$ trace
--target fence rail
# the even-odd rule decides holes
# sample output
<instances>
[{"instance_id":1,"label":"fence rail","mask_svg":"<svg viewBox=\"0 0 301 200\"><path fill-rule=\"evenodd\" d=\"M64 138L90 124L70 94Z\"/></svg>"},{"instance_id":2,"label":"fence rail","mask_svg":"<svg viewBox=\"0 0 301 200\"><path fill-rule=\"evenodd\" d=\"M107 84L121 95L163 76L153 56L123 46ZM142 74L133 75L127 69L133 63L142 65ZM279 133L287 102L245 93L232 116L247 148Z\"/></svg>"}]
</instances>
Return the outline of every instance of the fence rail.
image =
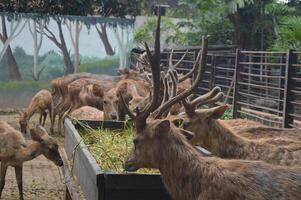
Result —
<instances>
[{"instance_id":1,"label":"fence rail","mask_svg":"<svg viewBox=\"0 0 301 200\"><path fill-rule=\"evenodd\" d=\"M288 128L289 127L301 127L301 52L290 50L286 52L245 51L226 49L228 50L212 50L208 52L207 63L204 76L199 84L197 95L203 94L209 91L215 86L219 86L226 95L224 102L233 105L233 118L244 117L258 121L271 126ZM189 49L182 63L177 68L178 72L182 73L186 73L191 69L196 58L199 48ZM186 48L173 52L172 62L175 63L186 53ZM168 68L171 51L165 50L161 56L163 65Z\"/></svg>"}]
</instances>

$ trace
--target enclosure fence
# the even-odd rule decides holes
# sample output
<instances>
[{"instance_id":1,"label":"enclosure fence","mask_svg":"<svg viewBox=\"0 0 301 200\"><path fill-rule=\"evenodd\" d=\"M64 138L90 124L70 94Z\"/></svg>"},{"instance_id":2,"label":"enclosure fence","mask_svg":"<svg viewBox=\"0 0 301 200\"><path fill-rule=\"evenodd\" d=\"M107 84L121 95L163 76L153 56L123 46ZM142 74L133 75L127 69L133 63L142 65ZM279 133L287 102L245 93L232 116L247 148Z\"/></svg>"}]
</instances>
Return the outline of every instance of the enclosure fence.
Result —
<instances>
[{"instance_id":1,"label":"enclosure fence","mask_svg":"<svg viewBox=\"0 0 301 200\"><path fill-rule=\"evenodd\" d=\"M236 49L223 49L221 50L209 49L205 73L200 82L196 95L201 95L209 91L215 86L219 86L224 93L225 97L222 103L227 103L232 105L233 113L233 118L246 118L254 120L270 126L287 128L296 127L301 127L301 52L290 50L286 52L250 51L243 51ZM174 50L172 59L173 65L186 53L184 60L177 68L179 73L186 73L191 69L200 49L189 49L187 54L186 49ZM161 55L161 61L163 66L169 66L169 62L171 50L164 50Z\"/></svg>"}]
</instances>

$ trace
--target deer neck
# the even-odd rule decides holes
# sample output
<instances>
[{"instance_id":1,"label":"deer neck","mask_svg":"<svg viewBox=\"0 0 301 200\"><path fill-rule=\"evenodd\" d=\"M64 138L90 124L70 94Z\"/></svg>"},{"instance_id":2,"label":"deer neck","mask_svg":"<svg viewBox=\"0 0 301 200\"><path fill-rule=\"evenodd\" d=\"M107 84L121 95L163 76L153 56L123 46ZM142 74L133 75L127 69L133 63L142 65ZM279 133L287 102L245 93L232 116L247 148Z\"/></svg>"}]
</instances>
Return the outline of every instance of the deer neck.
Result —
<instances>
[{"instance_id":1,"label":"deer neck","mask_svg":"<svg viewBox=\"0 0 301 200\"><path fill-rule=\"evenodd\" d=\"M178 200L189 200L196 199L201 192L201 185L209 175L210 172L208 164L202 164L207 162L198 153L192 146L185 142L180 141L176 141L175 144L170 144L162 143L160 146L160 155L159 168L161 175L162 180L170 195L171 194L173 199Z\"/></svg>"},{"instance_id":2,"label":"deer neck","mask_svg":"<svg viewBox=\"0 0 301 200\"><path fill-rule=\"evenodd\" d=\"M33 142L30 144L25 146L18 151L16 155L16 160L22 163L23 162L31 160L37 157L42 154L42 147L40 143L38 142Z\"/></svg>"},{"instance_id":3,"label":"deer neck","mask_svg":"<svg viewBox=\"0 0 301 200\"><path fill-rule=\"evenodd\" d=\"M26 117L25 115L24 120L26 120L26 121L30 119L33 115L34 114L34 110L32 105L30 105L25 112L26 113Z\"/></svg>"},{"instance_id":4,"label":"deer neck","mask_svg":"<svg viewBox=\"0 0 301 200\"><path fill-rule=\"evenodd\" d=\"M208 138L205 142L204 147L206 147L214 154L220 157L225 158L243 158L248 156L247 153L246 149L250 149L250 146L254 145L253 144L253 143L246 139L236 134L226 127L225 127L217 120L213 120L210 122L209 129L207 134Z\"/></svg>"}]
</instances>

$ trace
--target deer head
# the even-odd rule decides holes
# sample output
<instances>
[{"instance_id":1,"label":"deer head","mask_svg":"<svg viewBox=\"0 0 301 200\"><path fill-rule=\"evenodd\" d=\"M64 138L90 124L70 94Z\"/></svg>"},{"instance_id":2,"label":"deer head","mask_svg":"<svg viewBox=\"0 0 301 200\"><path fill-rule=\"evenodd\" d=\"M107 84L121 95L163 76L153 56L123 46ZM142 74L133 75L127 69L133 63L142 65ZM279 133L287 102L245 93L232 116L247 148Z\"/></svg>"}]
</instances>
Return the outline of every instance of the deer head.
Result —
<instances>
[{"instance_id":1,"label":"deer head","mask_svg":"<svg viewBox=\"0 0 301 200\"><path fill-rule=\"evenodd\" d=\"M22 111L19 113L20 115L19 121L21 132L25 134L27 133L28 117L26 112Z\"/></svg>"},{"instance_id":2,"label":"deer head","mask_svg":"<svg viewBox=\"0 0 301 200\"><path fill-rule=\"evenodd\" d=\"M36 127L31 129L30 132L32 139L37 142L41 144L41 146L42 154L48 159L52 161L58 166L63 166L63 162L58 149L58 144L56 140L48 135L47 131L41 126L37 125Z\"/></svg>"},{"instance_id":3,"label":"deer head","mask_svg":"<svg viewBox=\"0 0 301 200\"><path fill-rule=\"evenodd\" d=\"M174 121L178 120L182 121L181 123L177 122L178 124L182 124L182 127L187 130L191 131L195 133L195 137L191 141L192 144L195 144L201 141L205 141L209 133L210 127L214 124L213 122L221 117L228 108L228 105L222 105L207 109L197 109L198 106L214 103L222 99L224 95L219 87L216 87L209 92L191 101L184 99L183 103L185 110L185 114L180 116Z\"/></svg>"},{"instance_id":4,"label":"deer head","mask_svg":"<svg viewBox=\"0 0 301 200\"><path fill-rule=\"evenodd\" d=\"M156 145L164 145L165 139L169 137L167 133L182 133L187 136L188 139L193 137L193 134L184 130L177 129L169 120L165 120L159 119L166 110L170 109L171 106L179 102L190 95L198 85L200 79L204 72L204 67L206 63L206 58L208 42L207 38L203 37L203 47L199 54L196 62L201 61L198 68L199 72L191 88L189 88L177 95L173 96L167 100L165 99L161 105L157 102L158 100L161 82L160 63L160 14L158 18L155 41L154 55L151 54L147 44L145 44L148 58L152 72L152 78L153 86L151 94L151 100L149 104L147 104L145 108L141 110L138 107L135 111L135 114L129 109L121 92L119 96L125 108L127 113L134 121L136 128L135 136L133 141L135 146L129 155L124 165L125 170L134 171L142 167L154 168L158 168L160 159L165 159L160 156L162 154L156 151ZM152 111L152 115L150 115Z\"/></svg>"}]
</instances>

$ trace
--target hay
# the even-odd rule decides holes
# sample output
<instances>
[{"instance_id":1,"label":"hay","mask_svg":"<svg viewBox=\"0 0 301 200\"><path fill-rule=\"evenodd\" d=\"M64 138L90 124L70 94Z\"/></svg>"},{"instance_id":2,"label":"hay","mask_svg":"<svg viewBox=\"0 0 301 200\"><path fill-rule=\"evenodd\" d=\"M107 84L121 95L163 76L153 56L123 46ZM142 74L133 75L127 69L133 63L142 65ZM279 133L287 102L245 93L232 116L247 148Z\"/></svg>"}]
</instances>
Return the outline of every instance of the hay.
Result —
<instances>
[{"instance_id":1,"label":"hay","mask_svg":"<svg viewBox=\"0 0 301 200\"><path fill-rule=\"evenodd\" d=\"M132 127L128 127L124 130L116 130L100 129L96 130L94 129L86 128L80 132L81 135L85 144L103 171L112 172L112 171L120 173L125 172L122 166L124 161L131 150L133 146L133 133L134 131ZM159 173L159 171L157 170L141 169L136 172L139 173L149 173L147 174Z\"/></svg>"}]
</instances>

